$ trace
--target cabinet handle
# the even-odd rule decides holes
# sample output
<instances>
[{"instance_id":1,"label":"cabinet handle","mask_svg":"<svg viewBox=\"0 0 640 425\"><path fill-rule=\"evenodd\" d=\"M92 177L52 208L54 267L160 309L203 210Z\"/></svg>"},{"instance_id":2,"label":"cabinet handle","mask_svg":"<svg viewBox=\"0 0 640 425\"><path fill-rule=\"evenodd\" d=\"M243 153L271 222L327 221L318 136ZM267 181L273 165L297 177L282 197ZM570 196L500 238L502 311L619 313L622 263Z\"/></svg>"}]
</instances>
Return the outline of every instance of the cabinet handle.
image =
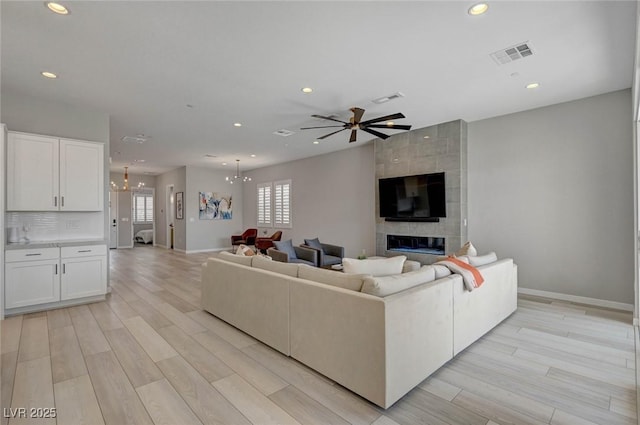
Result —
<instances>
[{"instance_id":1,"label":"cabinet handle","mask_svg":"<svg viewBox=\"0 0 640 425\"><path fill-rule=\"evenodd\" d=\"M89 249L87 250L79 250L76 252L81 253L91 252L93 251Z\"/></svg>"},{"instance_id":2,"label":"cabinet handle","mask_svg":"<svg viewBox=\"0 0 640 425\"><path fill-rule=\"evenodd\" d=\"M58 207L57 206L57 196L54 196L54 206Z\"/></svg>"},{"instance_id":3,"label":"cabinet handle","mask_svg":"<svg viewBox=\"0 0 640 425\"><path fill-rule=\"evenodd\" d=\"M61 206L64 207L64 196L61 196Z\"/></svg>"},{"instance_id":4,"label":"cabinet handle","mask_svg":"<svg viewBox=\"0 0 640 425\"><path fill-rule=\"evenodd\" d=\"M62 273L65 274L66 272L66 264L62 264Z\"/></svg>"},{"instance_id":5,"label":"cabinet handle","mask_svg":"<svg viewBox=\"0 0 640 425\"><path fill-rule=\"evenodd\" d=\"M26 256L39 256L43 254L40 253L33 253L29 254L24 255Z\"/></svg>"},{"instance_id":6,"label":"cabinet handle","mask_svg":"<svg viewBox=\"0 0 640 425\"><path fill-rule=\"evenodd\" d=\"M59 265L55 264L55 275L59 274L58 273L58 266Z\"/></svg>"}]
</instances>

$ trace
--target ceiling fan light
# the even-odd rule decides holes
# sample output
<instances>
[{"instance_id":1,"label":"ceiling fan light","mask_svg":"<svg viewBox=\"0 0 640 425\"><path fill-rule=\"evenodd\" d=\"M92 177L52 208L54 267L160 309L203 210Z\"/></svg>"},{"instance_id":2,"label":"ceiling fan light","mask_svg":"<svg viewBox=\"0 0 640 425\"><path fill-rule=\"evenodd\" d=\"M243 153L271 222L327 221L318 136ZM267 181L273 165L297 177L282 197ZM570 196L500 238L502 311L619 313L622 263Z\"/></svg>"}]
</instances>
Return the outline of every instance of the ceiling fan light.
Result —
<instances>
[{"instance_id":1,"label":"ceiling fan light","mask_svg":"<svg viewBox=\"0 0 640 425\"><path fill-rule=\"evenodd\" d=\"M68 15L69 11L66 7L61 4L54 2L46 2L45 4L48 9L53 12L60 15Z\"/></svg>"},{"instance_id":2,"label":"ceiling fan light","mask_svg":"<svg viewBox=\"0 0 640 425\"><path fill-rule=\"evenodd\" d=\"M483 14L488 11L489 5L486 3L477 3L469 8L468 10L468 14L473 16L477 16Z\"/></svg>"},{"instance_id":3,"label":"ceiling fan light","mask_svg":"<svg viewBox=\"0 0 640 425\"><path fill-rule=\"evenodd\" d=\"M302 92L306 94L312 93L313 91L313 89L309 87L305 87L301 89Z\"/></svg>"}]
</instances>

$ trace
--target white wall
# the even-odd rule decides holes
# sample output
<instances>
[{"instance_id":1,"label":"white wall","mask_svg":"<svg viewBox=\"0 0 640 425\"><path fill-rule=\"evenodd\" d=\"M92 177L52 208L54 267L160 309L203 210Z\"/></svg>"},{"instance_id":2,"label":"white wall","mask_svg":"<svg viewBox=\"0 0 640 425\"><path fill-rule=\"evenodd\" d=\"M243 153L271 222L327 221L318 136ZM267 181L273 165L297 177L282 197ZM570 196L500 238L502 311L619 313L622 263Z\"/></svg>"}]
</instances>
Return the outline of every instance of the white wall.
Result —
<instances>
[{"instance_id":1,"label":"white wall","mask_svg":"<svg viewBox=\"0 0 640 425\"><path fill-rule=\"evenodd\" d=\"M225 181L225 177L235 174L235 169L223 170L215 170L198 167L188 166L186 170L186 178L187 188L184 199L187 239L187 252L222 249L227 249L231 247L230 235L242 233L243 223L243 198L242 193L246 183L230 184ZM232 196L232 220L199 220L199 192L213 192L225 197Z\"/></svg>"},{"instance_id":2,"label":"white wall","mask_svg":"<svg viewBox=\"0 0 640 425\"><path fill-rule=\"evenodd\" d=\"M166 189L167 185L174 185L174 193L186 191L186 167L181 167L157 176L156 175L155 208L156 239L155 244L157 245L169 247L167 241L167 228L169 224L167 221L169 215L166 209L167 202L166 195ZM174 220L174 248L177 250L186 251L186 215L184 220Z\"/></svg>"},{"instance_id":3,"label":"white wall","mask_svg":"<svg viewBox=\"0 0 640 425\"><path fill-rule=\"evenodd\" d=\"M283 230L283 240L292 239L295 246L302 243L303 239L319 237L320 241L344 246L347 257L356 257L364 248L369 256L375 254L375 196L374 149L372 143L363 146L246 172L245 175L252 177L252 182L244 185L244 228L256 227L257 219L256 202L257 198L256 184L287 179L292 179L292 217L293 229L268 229L269 234L276 230Z\"/></svg>"},{"instance_id":4,"label":"white wall","mask_svg":"<svg viewBox=\"0 0 640 425\"><path fill-rule=\"evenodd\" d=\"M468 127L468 166L469 238L481 252L495 250L499 257L513 257L519 268L519 285L524 288L606 300L634 305L634 237L632 108L630 90L624 90L590 98L470 123Z\"/></svg>"}]
</instances>

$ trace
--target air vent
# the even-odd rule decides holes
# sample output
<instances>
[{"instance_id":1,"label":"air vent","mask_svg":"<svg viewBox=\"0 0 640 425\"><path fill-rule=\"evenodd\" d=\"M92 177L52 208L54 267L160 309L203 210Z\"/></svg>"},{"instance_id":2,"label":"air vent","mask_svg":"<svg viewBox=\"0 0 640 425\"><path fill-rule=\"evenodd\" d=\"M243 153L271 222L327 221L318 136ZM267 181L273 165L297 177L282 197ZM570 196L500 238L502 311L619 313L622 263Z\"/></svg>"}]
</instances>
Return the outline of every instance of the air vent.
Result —
<instances>
[{"instance_id":1,"label":"air vent","mask_svg":"<svg viewBox=\"0 0 640 425\"><path fill-rule=\"evenodd\" d=\"M386 96L372 100L373 103L380 104L388 102L395 99L400 98L405 96L402 92L397 92L393 94L392 95Z\"/></svg>"},{"instance_id":2,"label":"air vent","mask_svg":"<svg viewBox=\"0 0 640 425\"><path fill-rule=\"evenodd\" d=\"M132 136L125 136L121 138L122 141L126 143L136 143L140 144L144 143L150 139L150 137L142 134L138 134L140 135Z\"/></svg>"},{"instance_id":3,"label":"air vent","mask_svg":"<svg viewBox=\"0 0 640 425\"><path fill-rule=\"evenodd\" d=\"M290 136L294 134L294 132L289 130L283 129L281 129L274 132L272 133L274 134L282 137L286 137Z\"/></svg>"},{"instance_id":4,"label":"air vent","mask_svg":"<svg viewBox=\"0 0 640 425\"><path fill-rule=\"evenodd\" d=\"M526 57L533 55L533 50L528 42L523 42L517 44L490 54L491 58L499 65L503 65Z\"/></svg>"},{"instance_id":5,"label":"air vent","mask_svg":"<svg viewBox=\"0 0 640 425\"><path fill-rule=\"evenodd\" d=\"M211 158L217 158L217 155L209 154L205 154L204 157Z\"/></svg>"}]
</instances>

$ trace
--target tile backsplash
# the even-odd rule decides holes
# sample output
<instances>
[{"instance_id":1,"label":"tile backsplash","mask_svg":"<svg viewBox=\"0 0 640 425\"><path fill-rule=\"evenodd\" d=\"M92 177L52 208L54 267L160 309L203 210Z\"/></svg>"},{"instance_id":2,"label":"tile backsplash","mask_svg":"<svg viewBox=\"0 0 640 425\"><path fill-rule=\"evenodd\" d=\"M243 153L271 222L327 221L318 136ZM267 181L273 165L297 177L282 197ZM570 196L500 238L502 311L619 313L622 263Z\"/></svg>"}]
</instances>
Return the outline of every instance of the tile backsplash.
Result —
<instances>
[{"instance_id":1,"label":"tile backsplash","mask_svg":"<svg viewBox=\"0 0 640 425\"><path fill-rule=\"evenodd\" d=\"M104 239L104 212L6 212L6 229L14 227L18 229L18 234L23 242L27 238L31 241L53 241L83 239Z\"/></svg>"}]
</instances>

